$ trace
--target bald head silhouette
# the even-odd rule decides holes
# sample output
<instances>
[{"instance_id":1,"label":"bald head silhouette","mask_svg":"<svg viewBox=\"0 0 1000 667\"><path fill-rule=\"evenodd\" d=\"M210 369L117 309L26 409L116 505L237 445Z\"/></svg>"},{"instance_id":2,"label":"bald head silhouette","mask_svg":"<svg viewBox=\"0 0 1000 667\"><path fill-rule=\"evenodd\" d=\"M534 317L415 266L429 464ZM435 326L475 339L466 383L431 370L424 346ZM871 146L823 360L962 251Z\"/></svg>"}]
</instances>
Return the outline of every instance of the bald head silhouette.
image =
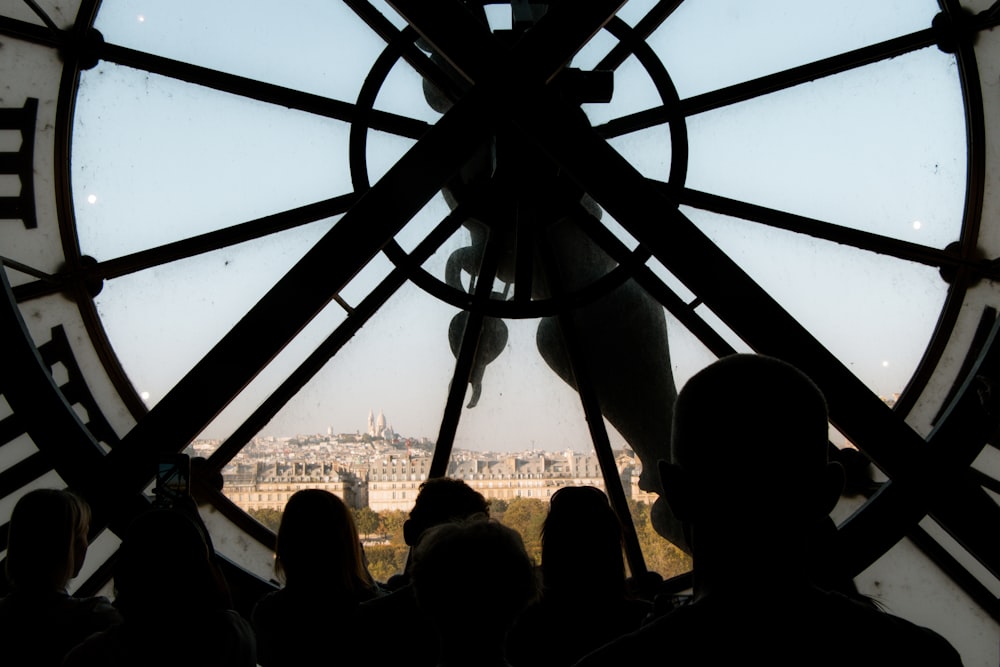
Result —
<instances>
[{"instance_id":1,"label":"bald head silhouette","mask_svg":"<svg viewBox=\"0 0 1000 667\"><path fill-rule=\"evenodd\" d=\"M828 461L828 426L826 402L820 390L805 374L786 362L762 355L740 354L720 359L690 378L679 394L674 410L670 461L659 462L666 498L677 517L689 525L694 542L701 532L704 553L706 532L712 536L710 547L716 547L722 536L767 538L768 542L797 540L817 522L825 518L835 504L843 484L843 472L839 465ZM697 565L699 545L692 544Z\"/></svg>"},{"instance_id":2,"label":"bald head silhouette","mask_svg":"<svg viewBox=\"0 0 1000 667\"><path fill-rule=\"evenodd\" d=\"M659 462L665 497L675 515L685 524L693 558L693 599L583 658L575 667L614 667L625 664L669 663L673 666L758 663L776 666L879 666L891 664L962 665L957 652L938 634L824 587L818 581L809 542L824 525L829 529L829 514L843 486L843 472L838 463L828 461L828 425L825 399L815 384L799 370L778 359L757 355L734 355L715 362L691 378L681 390L674 408L670 461Z\"/></svg>"}]
</instances>

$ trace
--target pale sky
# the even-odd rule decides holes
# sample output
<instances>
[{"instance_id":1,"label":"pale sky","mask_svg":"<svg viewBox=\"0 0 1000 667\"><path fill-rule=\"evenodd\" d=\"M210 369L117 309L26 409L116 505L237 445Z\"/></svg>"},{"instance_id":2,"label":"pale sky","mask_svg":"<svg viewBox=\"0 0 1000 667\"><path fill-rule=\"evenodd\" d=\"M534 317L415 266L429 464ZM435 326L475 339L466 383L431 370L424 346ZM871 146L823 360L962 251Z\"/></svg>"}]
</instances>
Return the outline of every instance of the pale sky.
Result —
<instances>
[{"instance_id":1,"label":"pale sky","mask_svg":"<svg viewBox=\"0 0 1000 667\"><path fill-rule=\"evenodd\" d=\"M954 58L932 48L689 119L688 187L939 248L958 237L965 181L965 138ZM346 158L347 124L250 101L104 62L82 76L74 129L72 176L82 252L103 260L352 191ZM933 330L947 288L934 269L686 208L686 214L879 395L902 391ZM97 25L107 41L351 102L383 43L342 5L324 0L297 3L295 12L262 0L104 1ZM153 405L336 220L327 220L249 243L109 281L96 301L109 336L136 388ZM701 0L684 3L649 40L684 98L925 28L939 9L934 1L853 0L835 3L795 0ZM396 430L406 436L435 438L454 362L446 338L453 310L410 284L393 299L264 431L265 435L364 430L369 410L383 410ZM488 449L590 447L577 395L550 372L534 348L535 320L509 322L509 346L487 371L480 406L463 413L455 446ZM205 437L223 437L257 400L342 319L343 311L333 303L207 432ZM632 59L616 71L613 102L585 107L593 125L659 104L646 72ZM646 176L665 181L671 158L670 132L660 127L611 140ZM397 64L378 99L377 107L432 123L439 117L423 101L418 75ZM668 320L674 374L678 385L711 358L682 327ZM413 141L374 132L369 135L369 178L373 183ZM409 249L449 210L439 196L402 232L400 244ZM354 304L391 268L379 255L343 294ZM575 66L592 67L614 42L602 32L576 57ZM427 270L440 276L445 256L464 242L456 237L431 259ZM651 2L629 2L619 15L632 23ZM654 269L688 298L684 289L658 265Z\"/></svg>"}]
</instances>

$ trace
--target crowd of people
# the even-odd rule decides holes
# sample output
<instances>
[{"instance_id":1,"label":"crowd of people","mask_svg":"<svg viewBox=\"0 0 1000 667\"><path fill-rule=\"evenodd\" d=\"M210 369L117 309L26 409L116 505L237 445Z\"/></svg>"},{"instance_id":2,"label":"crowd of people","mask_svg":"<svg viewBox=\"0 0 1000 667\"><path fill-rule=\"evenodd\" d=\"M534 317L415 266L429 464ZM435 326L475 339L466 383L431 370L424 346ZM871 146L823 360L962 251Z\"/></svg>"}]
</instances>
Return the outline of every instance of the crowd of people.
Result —
<instances>
[{"instance_id":1,"label":"crowd of people","mask_svg":"<svg viewBox=\"0 0 1000 667\"><path fill-rule=\"evenodd\" d=\"M350 510L334 493L313 489L296 492L285 508L276 539L275 572L281 586L258 601L249 620L236 612L208 533L194 505L152 509L139 517L123 536L114 564L114 598L71 596L66 587L84 564L90 519L87 503L67 490L36 490L23 495L12 512L5 565L11 593L0 599L0 644L5 664L12 667L162 665L273 667L351 664L405 664L409 667L593 667L649 664L678 665L762 662L773 665L962 665L958 652L938 634L885 612L818 573L815 539L826 527L844 481L841 468L827 459L827 410L821 391L804 374L784 362L758 355L733 355L711 365L686 382L675 404L670 460L660 462L659 471L671 511L682 521L693 560L693 588L688 602L666 605L637 596L627 580L621 523L601 489L569 486L553 494L542 531L541 563L532 563L519 534L490 517L486 499L459 479L435 478L423 483L403 530L411 551L405 572L384 583L372 579ZM782 483L763 482L765 471Z\"/></svg>"}]
</instances>

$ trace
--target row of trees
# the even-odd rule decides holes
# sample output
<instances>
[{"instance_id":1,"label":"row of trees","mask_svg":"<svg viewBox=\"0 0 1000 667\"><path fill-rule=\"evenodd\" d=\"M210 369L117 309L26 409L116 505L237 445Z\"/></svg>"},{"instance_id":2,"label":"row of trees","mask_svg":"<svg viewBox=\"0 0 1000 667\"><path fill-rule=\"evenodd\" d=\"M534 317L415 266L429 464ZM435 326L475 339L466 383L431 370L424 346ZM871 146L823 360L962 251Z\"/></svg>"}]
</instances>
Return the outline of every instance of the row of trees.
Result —
<instances>
[{"instance_id":1,"label":"row of trees","mask_svg":"<svg viewBox=\"0 0 1000 667\"><path fill-rule=\"evenodd\" d=\"M378 513L366 507L353 511L358 530L366 542L365 551L370 571L376 580L383 581L405 569L408 551L403 538L403 524L407 517L407 512L393 511ZM648 569L668 578L689 570L691 565L689 556L657 534L653 529L649 519L649 505L630 502L630 508L638 539ZM509 501L494 499L490 501L491 516L517 531L521 535L530 556L537 562L541 562L541 529L548 511L548 504L541 500L530 498L516 498ZM250 510L250 516L276 532L280 523L281 513L275 510Z\"/></svg>"}]
</instances>

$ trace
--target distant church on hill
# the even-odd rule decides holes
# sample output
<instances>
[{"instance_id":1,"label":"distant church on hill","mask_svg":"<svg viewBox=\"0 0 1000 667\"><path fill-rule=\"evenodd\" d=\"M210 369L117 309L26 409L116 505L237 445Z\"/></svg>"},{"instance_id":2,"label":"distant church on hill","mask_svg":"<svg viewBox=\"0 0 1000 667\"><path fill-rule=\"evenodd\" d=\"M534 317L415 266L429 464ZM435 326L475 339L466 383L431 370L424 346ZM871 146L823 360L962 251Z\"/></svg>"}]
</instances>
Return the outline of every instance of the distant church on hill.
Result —
<instances>
[{"instance_id":1,"label":"distant church on hill","mask_svg":"<svg viewBox=\"0 0 1000 667\"><path fill-rule=\"evenodd\" d=\"M391 425L387 425L386 419L381 408L377 418L376 419L371 409L368 416L368 435L374 438L379 438L391 442L397 437Z\"/></svg>"}]
</instances>

